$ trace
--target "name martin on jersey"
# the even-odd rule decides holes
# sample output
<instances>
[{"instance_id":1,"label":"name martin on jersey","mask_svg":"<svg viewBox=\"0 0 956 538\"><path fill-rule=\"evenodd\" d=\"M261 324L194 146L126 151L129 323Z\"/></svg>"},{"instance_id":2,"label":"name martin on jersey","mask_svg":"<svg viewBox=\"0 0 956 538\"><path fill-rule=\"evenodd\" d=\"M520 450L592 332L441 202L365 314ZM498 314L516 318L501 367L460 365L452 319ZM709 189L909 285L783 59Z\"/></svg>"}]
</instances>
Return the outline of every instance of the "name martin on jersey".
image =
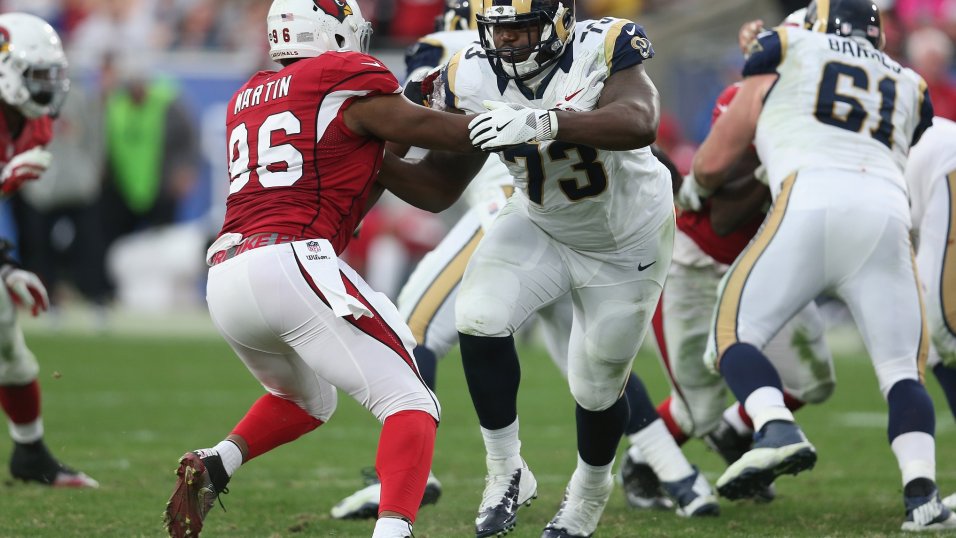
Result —
<instances>
[{"instance_id":1,"label":"name martin on jersey","mask_svg":"<svg viewBox=\"0 0 956 538\"><path fill-rule=\"evenodd\" d=\"M288 75L280 79L261 84L253 88L248 88L241 93L241 95L237 95L234 107L234 114L238 114L241 111L249 107L269 102L269 101L288 96L290 90L292 75Z\"/></svg>"},{"instance_id":2,"label":"name martin on jersey","mask_svg":"<svg viewBox=\"0 0 956 538\"><path fill-rule=\"evenodd\" d=\"M899 73L902 69L900 65L891 59L887 58L882 52L871 47L865 46L848 39L842 39L830 38L828 40L830 49L837 52L859 58L866 58L879 60L883 66L891 70L895 73Z\"/></svg>"}]
</instances>

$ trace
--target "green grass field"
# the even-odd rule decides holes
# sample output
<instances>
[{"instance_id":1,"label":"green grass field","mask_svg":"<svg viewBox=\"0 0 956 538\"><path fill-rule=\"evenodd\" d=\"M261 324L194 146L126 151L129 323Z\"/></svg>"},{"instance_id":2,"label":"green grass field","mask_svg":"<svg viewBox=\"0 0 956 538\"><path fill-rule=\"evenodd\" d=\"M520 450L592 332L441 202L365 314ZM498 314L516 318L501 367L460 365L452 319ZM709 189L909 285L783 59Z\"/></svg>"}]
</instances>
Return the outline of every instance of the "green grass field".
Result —
<instances>
[{"instance_id":1,"label":"green grass field","mask_svg":"<svg viewBox=\"0 0 956 538\"><path fill-rule=\"evenodd\" d=\"M63 491L5 481L0 488L0 537L162 536L161 513L173 484L176 459L186 450L210 446L223 437L262 391L225 344L215 337L73 336L30 331L27 341L41 362L47 442L59 458L99 479L102 488L94 491ZM778 480L778 500L767 506L723 501L720 518L687 522L668 512L640 512L628 509L619 490L612 497L598 531L598 537L666 536L897 536L903 513L899 473L885 438L885 409L868 361L859 354L837 356L838 391L827 405L804 409L797 416L821 455L814 471ZM231 494L222 497L228 513L216 507L207 520L205 536L293 537L304 536L369 537L373 523L331 521L327 511L339 499L361 485L359 469L373 463L379 424L347 396L330 423L305 437L249 463L232 479ZM523 453L539 480L539 498L532 507L521 510L515 537L537 537L556 509L575 461L573 406L565 383L540 349L525 346L520 401ZM418 538L473 536L473 519L483 486L484 451L456 353L443 360L438 388L444 411L433 468L445 487L441 502L422 510L415 528ZM956 489L956 428L933 378L928 381L938 411L938 481L946 494ZM635 365L656 400L668 391L655 356L643 352ZM693 441L685 450L713 482L723 469L720 459ZM0 461L8 461L10 442L0 442Z\"/></svg>"}]
</instances>

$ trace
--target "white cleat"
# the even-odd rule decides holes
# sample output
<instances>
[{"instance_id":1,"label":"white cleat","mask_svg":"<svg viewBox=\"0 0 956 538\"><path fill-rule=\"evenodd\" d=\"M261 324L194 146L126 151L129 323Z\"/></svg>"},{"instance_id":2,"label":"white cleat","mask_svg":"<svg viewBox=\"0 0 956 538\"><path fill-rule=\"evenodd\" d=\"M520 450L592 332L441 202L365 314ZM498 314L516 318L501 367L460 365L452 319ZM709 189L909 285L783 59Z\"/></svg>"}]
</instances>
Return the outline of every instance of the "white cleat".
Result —
<instances>
[{"instance_id":1,"label":"white cleat","mask_svg":"<svg viewBox=\"0 0 956 538\"><path fill-rule=\"evenodd\" d=\"M719 494L729 499L751 498L763 491L781 474L796 474L813 468L817 458L815 449L796 424L786 421L770 421L755 436L753 448L728 467L716 484Z\"/></svg>"},{"instance_id":2,"label":"white cleat","mask_svg":"<svg viewBox=\"0 0 956 538\"><path fill-rule=\"evenodd\" d=\"M942 500L942 504L951 510L956 510L956 494L952 494Z\"/></svg>"},{"instance_id":3,"label":"white cleat","mask_svg":"<svg viewBox=\"0 0 956 538\"><path fill-rule=\"evenodd\" d=\"M475 522L476 538L505 535L517 525L517 511L522 506L530 506L531 500L537 498L537 482L524 460L520 456L503 460L486 459L488 473L482 499Z\"/></svg>"},{"instance_id":4,"label":"white cleat","mask_svg":"<svg viewBox=\"0 0 956 538\"><path fill-rule=\"evenodd\" d=\"M679 504L676 513L682 517L694 517L717 516L720 512L718 501L714 491L702 473L694 466L694 472L683 479L673 482L666 482L662 483L665 490Z\"/></svg>"},{"instance_id":5,"label":"white cleat","mask_svg":"<svg viewBox=\"0 0 956 538\"><path fill-rule=\"evenodd\" d=\"M604 489L592 497L586 497L572 492L572 485L569 483L558 511L554 517L544 528L541 538L588 538L595 532L606 505L613 489L614 481L609 477Z\"/></svg>"},{"instance_id":6,"label":"white cleat","mask_svg":"<svg viewBox=\"0 0 956 538\"><path fill-rule=\"evenodd\" d=\"M363 469L363 474L368 485L343 499L332 508L330 512L332 517L336 519L374 519L378 517L381 492L381 485L373 468ZM441 495L441 484L430 471L427 481L421 505L435 504Z\"/></svg>"},{"instance_id":7,"label":"white cleat","mask_svg":"<svg viewBox=\"0 0 956 538\"><path fill-rule=\"evenodd\" d=\"M922 497L904 497L904 504L906 508L906 516L900 530L910 532L920 532L949 531L956 530L956 514L940 501L938 491L934 488L930 495Z\"/></svg>"}]
</instances>

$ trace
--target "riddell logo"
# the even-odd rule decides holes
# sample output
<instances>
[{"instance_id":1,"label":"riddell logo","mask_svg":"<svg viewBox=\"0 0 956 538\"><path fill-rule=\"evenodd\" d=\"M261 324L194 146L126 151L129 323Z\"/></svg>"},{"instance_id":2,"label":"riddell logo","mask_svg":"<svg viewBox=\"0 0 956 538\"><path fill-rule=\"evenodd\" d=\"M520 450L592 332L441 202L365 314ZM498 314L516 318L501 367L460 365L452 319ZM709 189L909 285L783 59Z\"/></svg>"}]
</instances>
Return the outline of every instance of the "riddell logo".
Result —
<instances>
[{"instance_id":1,"label":"riddell logo","mask_svg":"<svg viewBox=\"0 0 956 538\"><path fill-rule=\"evenodd\" d=\"M352 8L347 3L345 0L313 0L316 7L316 11L321 10L331 16L334 17L341 22L344 22L345 17L353 14Z\"/></svg>"}]
</instances>

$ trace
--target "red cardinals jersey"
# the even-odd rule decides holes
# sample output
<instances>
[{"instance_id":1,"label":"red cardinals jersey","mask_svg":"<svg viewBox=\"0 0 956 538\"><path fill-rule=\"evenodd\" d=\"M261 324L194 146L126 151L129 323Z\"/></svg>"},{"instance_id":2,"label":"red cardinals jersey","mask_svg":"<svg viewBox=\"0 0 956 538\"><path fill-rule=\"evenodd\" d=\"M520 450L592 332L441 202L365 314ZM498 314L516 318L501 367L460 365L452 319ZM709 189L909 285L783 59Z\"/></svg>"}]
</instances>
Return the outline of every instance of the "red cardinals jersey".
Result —
<instances>
[{"instance_id":1,"label":"red cardinals jersey","mask_svg":"<svg viewBox=\"0 0 956 538\"><path fill-rule=\"evenodd\" d=\"M247 236L257 233L278 233L304 238L327 238L339 254L345 249L362 215L370 189L378 174L384 154L384 140L354 134L344 123L343 112L356 98L399 93L401 88L396 79L383 64L370 56L354 52L326 52L317 57L301 60L279 71L262 71L253 76L232 98L227 109L228 157L230 184L222 233L234 232Z\"/></svg>"},{"instance_id":2,"label":"red cardinals jersey","mask_svg":"<svg viewBox=\"0 0 956 538\"><path fill-rule=\"evenodd\" d=\"M51 117L45 116L39 118L26 120L25 124L19 136L13 136L4 115L0 113L0 166L5 165L15 156L25 151L38 146L46 146L52 139L53 134Z\"/></svg>"},{"instance_id":3,"label":"red cardinals jersey","mask_svg":"<svg viewBox=\"0 0 956 538\"><path fill-rule=\"evenodd\" d=\"M758 230L764 219L764 215L760 214L740 226L728 235L720 236L713 229L710 219L710 202L705 200L700 211L679 211L676 221L678 228L694 241L702 251L717 261L724 264L731 264L743 250ZM739 83L728 86L724 89L717 99L712 115L712 125L729 105L739 88Z\"/></svg>"}]
</instances>

